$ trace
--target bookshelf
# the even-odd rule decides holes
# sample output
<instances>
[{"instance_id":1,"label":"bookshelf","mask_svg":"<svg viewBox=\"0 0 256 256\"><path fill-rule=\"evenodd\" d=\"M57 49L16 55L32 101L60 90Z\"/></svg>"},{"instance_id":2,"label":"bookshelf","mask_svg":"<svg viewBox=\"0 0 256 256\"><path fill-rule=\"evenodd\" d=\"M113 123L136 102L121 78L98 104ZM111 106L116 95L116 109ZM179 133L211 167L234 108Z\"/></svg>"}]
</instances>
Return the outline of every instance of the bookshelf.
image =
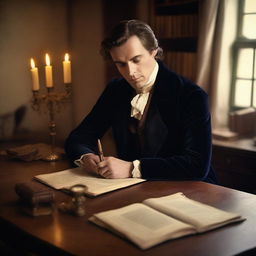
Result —
<instances>
[{"instance_id":1,"label":"bookshelf","mask_svg":"<svg viewBox=\"0 0 256 256\"><path fill-rule=\"evenodd\" d=\"M104 25L103 27L106 34L113 25L124 19L141 19L148 23L154 31L164 52L164 62L173 70L179 74L184 76L193 81L196 81L197 65L197 53L198 31L199 22L200 4L201 0L148 0L146 5L146 1L136 0L125 1L113 0L109 0L107 1L103 1ZM106 66L106 79L108 80L119 75L115 67L110 62ZM143 9L144 14L147 13L147 17L145 17L138 11ZM137 8L140 4L141 8Z\"/></svg>"},{"instance_id":2,"label":"bookshelf","mask_svg":"<svg viewBox=\"0 0 256 256\"><path fill-rule=\"evenodd\" d=\"M160 45L164 51L164 62L173 70L179 74L184 76L192 81L196 81L197 65L197 48L198 34L199 18L200 0L153 0L153 13L151 23L152 27L155 32L156 36L159 40Z\"/></svg>"}]
</instances>

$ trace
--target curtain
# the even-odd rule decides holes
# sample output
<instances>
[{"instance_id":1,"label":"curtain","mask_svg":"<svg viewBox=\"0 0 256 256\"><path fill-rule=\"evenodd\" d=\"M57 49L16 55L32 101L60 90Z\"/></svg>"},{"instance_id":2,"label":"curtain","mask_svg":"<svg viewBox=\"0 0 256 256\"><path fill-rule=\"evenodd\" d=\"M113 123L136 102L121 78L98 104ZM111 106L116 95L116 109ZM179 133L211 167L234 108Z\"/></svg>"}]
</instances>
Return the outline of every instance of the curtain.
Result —
<instances>
[{"instance_id":1,"label":"curtain","mask_svg":"<svg viewBox=\"0 0 256 256\"><path fill-rule=\"evenodd\" d=\"M199 35L198 52L198 63L197 82L209 95L212 118L213 128L223 128L227 127L228 123L230 88L232 73L232 45L236 37L237 23L237 15L238 1L230 0L204 0L201 7Z\"/></svg>"}]
</instances>

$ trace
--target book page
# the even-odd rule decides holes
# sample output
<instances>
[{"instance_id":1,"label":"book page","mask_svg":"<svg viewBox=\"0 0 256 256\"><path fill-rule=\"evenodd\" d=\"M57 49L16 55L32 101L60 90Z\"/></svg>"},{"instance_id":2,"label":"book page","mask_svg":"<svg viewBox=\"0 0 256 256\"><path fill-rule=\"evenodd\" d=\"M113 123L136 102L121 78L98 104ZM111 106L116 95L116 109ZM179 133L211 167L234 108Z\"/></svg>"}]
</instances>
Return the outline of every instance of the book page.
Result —
<instances>
[{"instance_id":1,"label":"book page","mask_svg":"<svg viewBox=\"0 0 256 256\"><path fill-rule=\"evenodd\" d=\"M149 248L159 243L167 240L176 238L190 234L192 234L196 232L193 226L182 222L159 212L143 204L136 203L117 209L103 212L95 214L89 220L103 227L113 230L119 234L121 234L139 246L140 248L145 249Z\"/></svg>"},{"instance_id":2,"label":"book page","mask_svg":"<svg viewBox=\"0 0 256 256\"><path fill-rule=\"evenodd\" d=\"M243 220L239 214L229 212L221 210L199 202L187 198L183 193L177 193L172 195L158 198L151 198L142 202L147 205L184 222L188 223L196 227L197 232L203 232L209 230L234 222L238 221Z\"/></svg>"},{"instance_id":3,"label":"book page","mask_svg":"<svg viewBox=\"0 0 256 256\"><path fill-rule=\"evenodd\" d=\"M41 174L34 177L41 182L46 184L56 189L68 189L72 186L78 184L82 184L88 186L88 195L94 196L121 188L122 188L139 183L146 180L134 178L118 179L107 179L99 177L93 176L87 173L80 167L77 168L74 168L48 174Z\"/></svg>"}]
</instances>

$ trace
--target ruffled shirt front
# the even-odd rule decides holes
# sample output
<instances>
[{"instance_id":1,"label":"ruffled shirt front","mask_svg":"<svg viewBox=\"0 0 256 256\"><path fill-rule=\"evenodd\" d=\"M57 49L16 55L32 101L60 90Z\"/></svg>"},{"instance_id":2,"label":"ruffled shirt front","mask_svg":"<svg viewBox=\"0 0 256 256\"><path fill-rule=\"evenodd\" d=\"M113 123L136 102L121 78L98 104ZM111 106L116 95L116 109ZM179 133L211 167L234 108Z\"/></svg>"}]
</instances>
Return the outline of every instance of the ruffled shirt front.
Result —
<instances>
[{"instance_id":1,"label":"ruffled shirt front","mask_svg":"<svg viewBox=\"0 0 256 256\"><path fill-rule=\"evenodd\" d=\"M151 74L147 83L143 86L141 91L135 95L131 102L131 117L133 117L139 120L141 120L142 117L146 106L148 101L150 92L155 82L159 67L158 63L156 61L156 64Z\"/></svg>"}]
</instances>

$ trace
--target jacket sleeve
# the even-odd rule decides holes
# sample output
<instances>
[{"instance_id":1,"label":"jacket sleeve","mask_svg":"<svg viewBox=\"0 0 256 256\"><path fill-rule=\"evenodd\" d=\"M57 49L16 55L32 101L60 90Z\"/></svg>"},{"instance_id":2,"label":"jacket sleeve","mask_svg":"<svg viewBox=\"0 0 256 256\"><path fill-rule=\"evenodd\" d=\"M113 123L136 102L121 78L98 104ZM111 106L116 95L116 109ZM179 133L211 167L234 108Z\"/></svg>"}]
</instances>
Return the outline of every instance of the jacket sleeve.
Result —
<instances>
[{"instance_id":1,"label":"jacket sleeve","mask_svg":"<svg viewBox=\"0 0 256 256\"><path fill-rule=\"evenodd\" d=\"M206 180L210 169L211 154L212 149L211 140L211 119L208 107L208 97L206 93L200 89L194 91L188 97L183 99L182 108L180 111L181 135L177 145L179 145L179 150L175 153L168 153L168 145L165 146L165 157L158 156L153 158L144 158L140 159L141 163L141 169L142 177L148 179L160 179L183 180Z\"/></svg>"},{"instance_id":2,"label":"jacket sleeve","mask_svg":"<svg viewBox=\"0 0 256 256\"><path fill-rule=\"evenodd\" d=\"M93 153L97 152L97 139L102 137L107 130L111 124L111 120L114 110L115 106L114 101L114 82L111 82L106 88L88 115L84 119L77 128L72 131L68 137L65 142L65 150L67 155L69 159L73 161L80 158L81 154Z\"/></svg>"}]
</instances>

